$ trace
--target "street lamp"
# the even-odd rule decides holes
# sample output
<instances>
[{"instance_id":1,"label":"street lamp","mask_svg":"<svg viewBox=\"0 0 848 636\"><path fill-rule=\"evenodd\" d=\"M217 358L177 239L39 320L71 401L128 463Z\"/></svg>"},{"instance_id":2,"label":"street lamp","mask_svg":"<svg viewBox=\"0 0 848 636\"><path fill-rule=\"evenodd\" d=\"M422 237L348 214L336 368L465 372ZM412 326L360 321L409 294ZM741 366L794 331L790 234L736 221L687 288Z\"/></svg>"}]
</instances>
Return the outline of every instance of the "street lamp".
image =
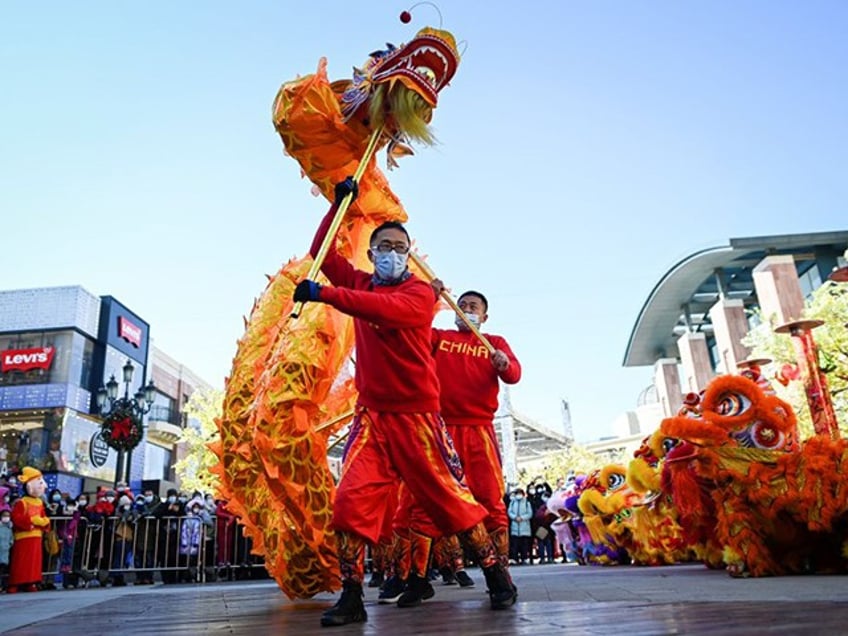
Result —
<instances>
[{"instance_id":1,"label":"street lamp","mask_svg":"<svg viewBox=\"0 0 848 636\"><path fill-rule=\"evenodd\" d=\"M113 373L109 381L97 391L96 402L101 414L105 417L102 425L103 438L109 446L116 449L118 453L115 481L115 487L122 479L128 483L133 450L141 440L143 428L143 415L150 411L155 397L155 387L152 380L130 397L129 389L135 368L129 358L122 368L122 377L125 388L123 397L118 397L119 384ZM126 468L124 464L125 453L127 455Z\"/></svg>"}]
</instances>

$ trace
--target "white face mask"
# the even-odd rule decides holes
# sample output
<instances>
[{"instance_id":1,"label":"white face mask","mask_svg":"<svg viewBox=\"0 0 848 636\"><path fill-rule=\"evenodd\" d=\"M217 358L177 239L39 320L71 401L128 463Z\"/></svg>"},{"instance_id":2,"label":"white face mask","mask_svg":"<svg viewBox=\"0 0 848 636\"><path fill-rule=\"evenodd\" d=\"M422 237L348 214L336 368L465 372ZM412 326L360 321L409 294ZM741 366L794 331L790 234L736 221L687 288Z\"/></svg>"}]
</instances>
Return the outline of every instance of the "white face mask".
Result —
<instances>
[{"instance_id":1,"label":"white face mask","mask_svg":"<svg viewBox=\"0 0 848 636\"><path fill-rule=\"evenodd\" d=\"M400 254L394 251L390 251L385 253L373 251L375 272L381 280L392 281L401 277L406 270L407 266L408 254Z\"/></svg>"},{"instance_id":2,"label":"white face mask","mask_svg":"<svg viewBox=\"0 0 848 636\"><path fill-rule=\"evenodd\" d=\"M2 517L4 518L0 518L0 523L10 523L11 520L10 517Z\"/></svg>"},{"instance_id":3,"label":"white face mask","mask_svg":"<svg viewBox=\"0 0 848 636\"><path fill-rule=\"evenodd\" d=\"M176 502L176 497L172 496L169 496L167 499L168 503L172 504Z\"/></svg>"},{"instance_id":4,"label":"white face mask","mask_svg":"<svg viewBox=\"0 0 848 636\"><path fill-rule=\"evenodd\" d=\"M480 324L480 317L475 313L468 312L464 312L469 321L475 326L479 328ZM455 324L459 329L468 330L468 328L464 321L457 315L455 318Z\"/></svg>"},{"instance_id":5,"label":"white face mask","mask_svg":"<svg viewBox=\"0 0 848 636\"><path fill-rule=\"evenodd\" d=\"M151 495L149 496L145 496L144 498L144 502L147 503L151 503L153 500L155 498Z\"/></svg>"}]
</instances>

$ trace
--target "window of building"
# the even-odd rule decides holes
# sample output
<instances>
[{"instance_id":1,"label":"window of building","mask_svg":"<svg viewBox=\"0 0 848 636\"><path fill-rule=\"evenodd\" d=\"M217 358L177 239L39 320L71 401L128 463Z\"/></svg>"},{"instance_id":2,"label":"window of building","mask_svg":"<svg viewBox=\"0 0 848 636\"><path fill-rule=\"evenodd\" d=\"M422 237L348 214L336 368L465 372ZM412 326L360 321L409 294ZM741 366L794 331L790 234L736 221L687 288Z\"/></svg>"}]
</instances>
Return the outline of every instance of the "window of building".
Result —
<instances>
[{"instance_id":1,"label":"window of building","mask_svg":"<svg viewBox=\"0 0 848 636\"><path fill-rule=\"evenodd\" d=\"M51 472L67 469L61 449L63 409L52 409L45 412L27 413L16 415L9 414L0 419L0 463L5 460L8 470L20 471L26 465L35 467L45 472Z\"/></svg>"},{"instance_id":2,"label":"window of building","mask_svg":"<svg viewBox=\"0 0 848 636\"><path fill-rule=\"evenodd\" d=\"M92 385L93 378L94 350L94 341L84 338L79 380L79 386L86 388L97 388Z\"/></svg>"},{"instance_id":3,"label":"window of building","mask_svg":"<svg viewBox=\"0 0 848 636\"><path fill-rule=\"evenodd\" d=\"M158 480L175 481L172 463L172 451L148 442L145 449L144 470L143 479L148 480Z\"/></svg>"},{"instance_id":4,"label":"window of building","mask_svg":"<svg viewBox=\"0 0 848 636\"><path fill-rule=\"evenodd\" d=\"M80 333L75 331L42 331L0 335L0 353L3 357L4 363L0 375L0 386L8 386L34 384L71 384L90 389L91 370L94 353L94 341ZM52 349L49 354L44 350L48 348Z\"/></svg>"},{"instance_id":5,"label":"window of building","mask_svg":"<svg viewBox=\"0 0 848 636\"><path fill-rule=\"evenodd\" d=\"M805 272L799 275L799 284L804 298L808 298L811 296L812 292L821 287L822 282L818 267L813 263Z\"/></svg>"},{"instance_id":6,"label":"window of building","mask_svg":"<svg viewBox=\"0 0 848 636\"><path fill-rule=\"evenodd\" d=\"M180 425L180 418L175 399L157 390L155 396L148 418L150 420L165 422L176 425Z\"/></svg>"}]
</instances>

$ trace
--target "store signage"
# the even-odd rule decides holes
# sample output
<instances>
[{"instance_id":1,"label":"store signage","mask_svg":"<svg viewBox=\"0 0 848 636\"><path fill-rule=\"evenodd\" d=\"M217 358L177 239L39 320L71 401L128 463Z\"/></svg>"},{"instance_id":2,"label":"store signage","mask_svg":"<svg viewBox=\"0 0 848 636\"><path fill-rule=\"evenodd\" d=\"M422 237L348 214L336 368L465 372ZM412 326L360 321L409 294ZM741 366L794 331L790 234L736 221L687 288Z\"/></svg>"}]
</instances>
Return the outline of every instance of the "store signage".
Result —
<instances>
[{"instance_id":1,"label":"store signage","mask_svg":"<svg viewBox=\"0 0 848 636\"><path fill-rule=\"evenodd\" d=\"M4 373L10 371L28 371L34 369L49 369L53 359L55 351L55 347L44 347L42 348L35 348L3 351L0 361L0 368Z\"/></svg>"},{"instance_id":2,"label":"store signage","mask_svg":"<svg viewBox=\"0 0 848 636\"><path fill-rule=\"evenodd\" d=\"M99 468L105 465L108 459L110 448L102 436L102 433L99 429L91 438L89 446L89 455L91 463L94 467Z\"/></svg>"},{"instance_id":3,"label":"store signage","mask_svg":"<svg viewBox=\"0 0 848 636\"><path fill-rule=\"evenodd\" d=\"M138 348L141 346L142 334L142 328L136 325L123 316L119 316L119 337Z\"/></svg>"}]
</instances>

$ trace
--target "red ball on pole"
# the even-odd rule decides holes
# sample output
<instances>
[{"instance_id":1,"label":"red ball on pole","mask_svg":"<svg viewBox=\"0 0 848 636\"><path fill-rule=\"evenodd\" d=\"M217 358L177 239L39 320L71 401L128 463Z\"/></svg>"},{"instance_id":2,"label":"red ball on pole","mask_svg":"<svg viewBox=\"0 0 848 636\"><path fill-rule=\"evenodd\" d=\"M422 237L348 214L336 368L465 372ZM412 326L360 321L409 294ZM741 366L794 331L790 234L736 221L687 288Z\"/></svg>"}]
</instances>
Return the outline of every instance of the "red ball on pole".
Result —
<instances>
[{"instance_id":1,"label":"red ball on pole","mask_svg":"<svg viewBox=\"0 0 848 636\"><path fill-rule=\"evenodd\" d=\"M412 17L410 12L408 11L403 11L400 15L400 21L405 24L409 23L411 21Z\"/></svg>"}]
</instances>

